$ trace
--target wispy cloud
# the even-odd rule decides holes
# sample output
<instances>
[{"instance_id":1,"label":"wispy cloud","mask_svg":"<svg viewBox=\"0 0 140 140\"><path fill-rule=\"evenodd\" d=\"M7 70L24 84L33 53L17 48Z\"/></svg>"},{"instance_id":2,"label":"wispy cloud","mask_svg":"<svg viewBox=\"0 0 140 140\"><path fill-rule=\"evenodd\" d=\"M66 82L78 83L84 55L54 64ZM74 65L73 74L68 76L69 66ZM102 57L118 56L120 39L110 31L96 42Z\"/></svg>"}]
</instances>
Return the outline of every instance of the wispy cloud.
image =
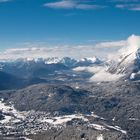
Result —
<instances>
[{"instance_id":1,"label":"wispy cloud","mask_svg":"<svg viewBox=\"0 0 140 140\"><path fill-rule=\"evenodd\" d=\"M117 48L122 47L126 45L126 40L119 40L121 41L117 41L103 42L99 43L95 45L95 47L100 48Z\"/></svg>"},{"instance_id":2,"label":"wispy cloud","mask_svg":"<svg viewBox=\"0 0 140 140\"><path fill-rule=\"evenodd\" d=\"M47 8L58 9L64 9L68 10L72 9L83 10L94 10L98 9L113 8L111 7L125 10L136 11L140 11L140 0L107 0L103 1L95 0L55 0L52 2L47 2L42 5ZM0 0L0 3L5 3L10 2L15 0ZM71 14L70 15L71 17Z\"/></svg>"},{"instance_id":3,"label":"wispy cloud","mask_svg":"<svg viewBox=\"0 0 140 140\"><path fill-rule=\"evenodd\" d=\"M140 2L139 0L110 0L110 2L115 2L116 4L116 2L129 3L135 3Z\"/></svg>"},{"instance_id":4,"label":"wispy cloud","mask_svg":"<svg viewBox=\"0 0 140 140\"><path fill-rule=\"evenodd\" d=\"M25 58L41 58L56 57L60 57L60 58L64 57L81 58L87 57L91 57L96 55L97 56L102 55L100 56L104 55L105 51L103 51L100 49L93 47L95 46L89 45L80 45L72 46L68 45L64 46L55 46L51 47L47 46L33 47L33 44L32 47L18 48L8 49L3 52L0 53L0 60L12 59Z\"/></svg>"},{"instance_id":5,"label":"wispy cloud","mask_svg":"<svg viewBox=\"0 0 140 140\"><path fill-rule=\"evenodd\" d=\"M123 9L125 9L133 11L140 11L140 4L118 4L117 3L116 8Z\"/></svg>"},{"instance_id":6,"label":"wispy cloud","mask_svg":"<svg viewBox=\"0 0 140 140\"><path fill-rule=\"evenodd\" d=\"M63 0L63 1L56 2L46 3L43 5L46 7L54 8L61 9L61 8L64 9L70 9L75 7L76 5L76 3L72 1L67 1Z\"/></svg>"},{"instance_id":7,"label":"wispy cloud","mask_svg":"<svg viewBox=\"0 0 140 140\"><path fill-rule=\"evenodd\" d=\"M111 0L109 1L115 4L115 8L126 10L135 11L140 11L140 0Z\"/></svg>"},{"instance_id":8,"label":"wispy cloud","mask_svg":"<svg viewBox=\"0 0 140 140\"><path fill-rule=\"evenodd\" d=\"M111 8L111 7L121 9L133 11L140 11L140 0L107 0L103 2L100 1L100 2L96 0L92 1L88 0L87 1L83 0L84 1L76 0L60 0L58 1L46 3L42 6L54 9L74 9L89 10L93 9L94 10L98 9Z\"/></svg>"},{"instance_id":9,"label":"wispy cloud","mask_svg":"<svg viewBox=\"0 0 140 140\"><path fill-rule=\"evenodd\" d=\"M80 2L82 1L78 1L74 0L76 1L70 0L63 0L56 2L46 3L45 2L44 7L47 7L55 9L78 9L85 10L96 9L105 8L105 6L93 4L89 2L91 1L85 1L87 2L84 1Z\"/></svg>"},{"instance_id":10,"label":"wispy cloud","mask_svg":"<svg viewBox=\"0 0 140 140\"><path fill-rule=\"evenodd\" d=\"M12 0L0 0L0 3L10 2Z\"/></svg>"}]
</instances>

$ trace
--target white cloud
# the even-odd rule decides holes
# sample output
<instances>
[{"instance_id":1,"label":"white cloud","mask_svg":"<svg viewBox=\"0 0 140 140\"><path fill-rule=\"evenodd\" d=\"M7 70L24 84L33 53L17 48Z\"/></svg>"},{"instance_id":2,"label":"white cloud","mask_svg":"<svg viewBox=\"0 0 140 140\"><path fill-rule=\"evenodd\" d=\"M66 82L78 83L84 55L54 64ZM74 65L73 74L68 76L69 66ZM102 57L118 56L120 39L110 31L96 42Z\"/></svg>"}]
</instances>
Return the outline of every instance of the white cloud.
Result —
<instances>
[{"instance_id":1,"label":"white cloud","mask_svg":"<svg viewBox=\"0 0 140 140\"><path fill-rule=\"evenodd\" d=\"M77 67L72 70L76 71L80 71L78 72L83 71L85 71L90 72L94 74L99 72L103 69L105 68L101 66L96 66L92 67L88 66L89 67Z\"/></svg>"},{"instance_id":2,"label":"white cloud","mask_svg":"<svg viewBox=\"0 0 140 140\"><path fill-rule=\"evenodd\" d=\"M128 46L132 46L126 50L124 51L125 53L128 49L129 50L131 51L137 49L139 41L139 36L132 35L131 37L130 37L126 40L114 41L108 42L104 42L98 43L94 45L76 45L70 46L72 45L58 46L54 46L50 47L47 43L23 43L23 45L20 45L18 48L8 49L0 53L0 59L10 59L27 58L40 58L57 57L71 57L76 58L91 57L95 56L100 57L106 57L110 54L111 57L115 58L116 55L112 55L119 51L120 49L121 48Z\"/></svg>"},{"instance_id":3,"label":"white cloud","mask_svg":"<svg viewBox=\"0 0 140 140\"><path fill-rule=\"evenodd\" d=\"M117 3L116 8L123 9L125 9L133 11L140 11L140 4L118 4Z\"/></svg>"},{"instance_id":4,"label":"white cloud","mask_svg":"<svg viewBox=\"0 0 140 140\"><path fill-rule=\"evenodd\" d=\"M87 3L84 2L84 3L80 1L66 0L62 0L57 2L46 3L45 2L44 7L54 8L55 9L79 9L83 10L96 9L105 8L105 6L97 5L89 4L87 0Z\"/></svg>"},{"instance_id":5,"label":"white cloud","mask_svg":"<svg viewBox=\"0 0 140 140\"><path fill-rule=\"evenodd\" d=\"M3 3L11 1L12 0L0 0L0 3Z\"/></svg>"},{"instance_id":6,"label":"white cloud","mask_svg":"<svg viewBox=\"0 0 140 140\"><path fill-rule=\"evenodd\" d=\"M115 81L122 77L124 75L120 74L112 74L108 72L107 71L107 67L103 66L96 66L92 67L78 67L72 70L77 71L86 71L92 73L93 73L93 75L90 79L91 82L96 81L96 82L107 81Z\"/></svg>"},{"instance_id":7,"label":"white cloud","mask_svg":"<svg viewBox=\"0 0 140 140\"><path fill-rule=\"evenodd\" d=\"M30 47L26 48L20 48L8 49L3 52L1 52L0 57L0 59L11 59L24 58L28 57L29 58L34 58L38 57L39 58L56 57L64 57L66 56L76 58L80 58L90 56L92 57L93 56L96 54L98 54L98 49L95 49L94 46L89 46L85 45L81 46L80 45L78 46L59 46L51 47L47 46L43 47L33 47L33 45L30 49ZM80 49L80 53L79 51ZM101 51L100 53L102 53Z\"/></svg>"},{"instance_id":8,"label":"white cloud","mask_svg":"<svg viewBox=\"0 0 140 140\"><path fill-rule=\"evenodd\" d=\"M116 2L129 3L136 3L140 1L138 0L110 0L111 2L115 2L116 4Z\"/></svg>"},{"instance_id":9,"label":"white cloud","mask_svg":"<svg viewBox=\"0 0 140 140\"><path fill-rule=\"evenodd\" d=\"M127 52L127 54L135 52L140 48L140 36L132 35L129 37L128 38L126 42L127 42L127 43L125 47L124 47L120 50L118 51L121 53L122 53L126 54Z\"/></svg>"},{"instance_id":10,"label":"white cloud","mask_svg":"<svg viewBox=\"0 0 140 140\"><path fill-rule=\"evenodd\" d=\"M102 48L116 48L117 46L117 48L125 46L127 42L125 41L127 40L119 40L121 41L117 41L103 42L99 43L95 45L95 47Z\"/></svg>"},{"instance_id":11,"label":"white cloud","mask_svg":"<svg viewBox=\"0 0 140 140\"><path fill-rule=\"evenodd\" d=\"M126 62L127 65L131 63L133 63L133 62L137 56L135 55L137 55L137 51L140 47L140 36L133 35L131 36L127 39L127 43L126 47L121 48L118 52L118 56L119 55L123 58L127 56L130 56L128 57L127 58L123 63L125 64Z\"/></svg>"},{"instance_id":12,"label":"white cloud","mask_svg":"<svg viewBox=\"0 0 140 140\"><path fill-rule=\"evenodd\" d=\"M56 8L60 9L58 8L62 9L60 8L64 9L68 9L75 8L77 4L75 2L71 1L70 1L62 0L64 1L54 2L44 4L45 7Z\"/></svg>"},{"instance_id":13,"label":"white cloud","mask_svg":"<svg viewBox=\"0 0 140 140\"><path fill-rule=\"evenodd\" d=\"M124 75L120 74L112 74L104 70L101 70L101 71L97 73L93 76L90 78L90 81L102 82L103 81L115 81L122 77Z\"/></svg>"},{"instance_id":14,"label":"white cloud","mask_svg":"<svg viewBox=\"0 0 140 140\"><path fill-rule=\"evenodd\" d=\"M106 8L106 6L97 5L83 4L78 4L76 7L76 9L81 9L85 10L94 9L99 9Z\"/></svg>"}]
</instances>

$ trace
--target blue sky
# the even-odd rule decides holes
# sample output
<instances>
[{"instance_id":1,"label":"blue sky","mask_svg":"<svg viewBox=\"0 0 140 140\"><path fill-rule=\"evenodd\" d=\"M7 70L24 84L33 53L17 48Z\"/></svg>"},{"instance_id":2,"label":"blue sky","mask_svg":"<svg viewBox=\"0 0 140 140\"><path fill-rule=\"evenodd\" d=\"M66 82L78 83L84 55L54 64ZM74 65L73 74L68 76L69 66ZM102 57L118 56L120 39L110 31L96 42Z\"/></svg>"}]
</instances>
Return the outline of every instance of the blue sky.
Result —
<instances>
[{"instance_id":1,"label":"blue sky","mask_svg":"<svg viewBox=\"0 0 140 140\"><path fill-rule=\"evenodd\" d=\"M0 0L0 47L1 49L5 48L22 46L21 44L33 43L34 44L47 44L51 46L55 45L88 44L94 44L95 42L99 42L117 40L121 40L125 39L132 34L140 35L140 0Z\"/></svg>"}]
</instances>

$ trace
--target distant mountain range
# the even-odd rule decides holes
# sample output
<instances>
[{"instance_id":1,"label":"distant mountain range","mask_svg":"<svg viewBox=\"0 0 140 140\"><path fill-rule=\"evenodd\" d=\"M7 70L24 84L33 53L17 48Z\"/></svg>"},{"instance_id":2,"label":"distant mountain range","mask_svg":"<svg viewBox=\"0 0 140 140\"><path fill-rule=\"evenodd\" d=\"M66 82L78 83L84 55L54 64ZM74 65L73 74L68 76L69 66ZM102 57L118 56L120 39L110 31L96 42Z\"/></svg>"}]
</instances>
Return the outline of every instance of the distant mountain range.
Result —
<instances>
[{"instance_id":1,"label":"distant mountain range","mask_svg":"<svg viewBox=\"0 0 140 140\"><path fill-rule=\"evenodd\" d=\"M121 78L121 80L129 80L133 81L140 80L140 49L136 49L136 50L132 52L130 51L116 54L115 59L105 61L98 59L100 58L93 57L89 58L75 59L69 57L57 58L59 57L45 58L28 58L12 60L0 60L0 73L1 77L0 82L0 89L5 89L18 88L27 86L32 84L41 83L49 83L52 81L60 82L60 78L63 82L63 83L67 81L74 80L74 76L76 78L81 75L81 73L73 71L73 69L78 68L92 68L96 69L97 67L101 66L101 70L96 73L89 71L84 71L84 69L82 74L88 72L89 74L91 73L92 78L96 77L96 74L98 74L94 81L96 82L96 79L100 79L97 77L101 77L103 79L111 79L110 77L115 75L115 80L117 80ZM89 75L88 75L78 79L80 80L81 79L81 83L86 77L90 78ZM51 74L51 79L50 77Z\"/></svg>"},{"instance_id":2,"label":"distant mountain range","mask_svg":"<svg viewBox=\"0 0 140 140\"><path fill-rule=\"evenodd\" d=\"M1 67L2 69L2 64L13 64L15 65L20 63L25 64L25 63L29 64L34 63L39 64L37 63L52 64L62 64L69 67L83 66L87 66L93 64L98 64L102 62L99 58L95 57L84 58L80 59L76 59L68 57L61 57L63 58L55 57L43 58L39 57L41 58L26 58L10 59L5 59L7 60L1 59L0 61Z\"/></svg>"},{"instance_id":3,"label":"distant mountain range","mask_svg":"<svg viewBox=\"0 0 140 140\"><path fill-rule=\"evenodd\" d=\"M57 78L60 79L62 79L63 82L64 76L68 79L71 77L75 77L75 73L72 69L76 67L83 66L88 66L97 65L103 63L102 61L95 57L91 58L85 58L78 60L71 58L67 57L61 58L55 57L53 58L49 58L45 59L41 58L30 59L28 58L24 59L8 60L5 61L3 60L0 61L0 72L1 76L0 83L0 89L4 89L19 88L27 86L33 84L49 82L50 83L52 79L57 82L59 81L55 79L57 76L61 78ZM50 76L51 74L51 78L49 78ZM61 73L61 77L60 76Z\"/></svg>"}]
</instances>

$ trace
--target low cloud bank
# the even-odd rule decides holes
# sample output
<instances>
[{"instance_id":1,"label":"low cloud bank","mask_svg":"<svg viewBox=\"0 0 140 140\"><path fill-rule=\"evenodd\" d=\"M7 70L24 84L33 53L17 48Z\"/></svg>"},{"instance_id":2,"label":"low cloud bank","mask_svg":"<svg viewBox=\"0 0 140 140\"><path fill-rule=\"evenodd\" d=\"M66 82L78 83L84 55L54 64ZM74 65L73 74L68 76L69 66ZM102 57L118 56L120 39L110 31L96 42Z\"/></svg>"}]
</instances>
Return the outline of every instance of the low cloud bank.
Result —
<instances>
[{"instance_id":1,"label":"low cloud bank","mask_svg":"<svg viewBox=\"0 0 140 140\"><path fill-rule=\"evenodd\" d=\"M94 45L78 45L72 46L68 45L64 46L57 46L51 47L45 44L35 44L33 43L24 47L22 46L21 48L20 46L17 48L8 49L0 53L0 60L16 59L23 58L40 58L57 57L65 57L80 58L97 56L97 57L101 58L108 56L108 54L113 54L121 48L125 46L126 46L128 40L120 40L120 41L102 42L98 43Z\"/></svg>"}]
</instances>

